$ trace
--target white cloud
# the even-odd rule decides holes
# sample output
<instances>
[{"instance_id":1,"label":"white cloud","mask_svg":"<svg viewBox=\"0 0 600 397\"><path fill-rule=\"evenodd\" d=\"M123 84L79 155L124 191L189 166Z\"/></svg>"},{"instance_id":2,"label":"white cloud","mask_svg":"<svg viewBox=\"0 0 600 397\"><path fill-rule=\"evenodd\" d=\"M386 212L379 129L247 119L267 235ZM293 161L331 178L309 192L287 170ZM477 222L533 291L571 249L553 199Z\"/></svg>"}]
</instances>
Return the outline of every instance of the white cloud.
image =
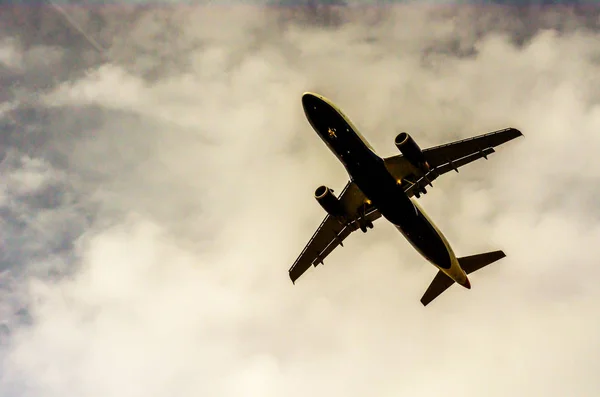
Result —
<instances>
[{"instance_id":1,"label":"white cloud","mask_svg":"<svg viewBox=\"0 0 600 397\"><path fill-rule=\"evenodd\" d=\"M20 196L32 195L60 179L60 174L53 170L49 164L41 159L23 155L16 159L17 154L11 153L4 163L14 160L19 164L2 168L12 168L7 170L4 180L3 186L13 195Z\"/></svg>"},{"instance_id":2,"label":"white cloud","mask_svg":"<svg viewBox=\"0 0 600 397\"><path fill-rule=\"evenodd\" d=\"M180 396L429 395L561 395L595 396L600 388L596 375L600 319L595 308L599 225L596 214L599 111L597 99L599 65L594 60L598 35L588 31L560 35L544 30L521 48L511 45L507 35L491 34L482 38L451 20L438 26L426 7L394 10L375 27L359 21L329 31L295 25L279 31L269 15L256 8L213 9L212 25L193 22L210 19L205 9L172 15L183 31L174 46L200 39L204 44L190 52L190 71L148 81L114 64L104 66L79 79L65 83L43 98L48 107L98 105L107 112L102 126L81 125L81 136L69 144L67 175L80 177L72 183L87 205L94 202L95 225L77 240L75 274L55 282L40 276L27 281L33 326L13 328L0 392L27 384L26 396ZM322 182L340 192L348 176L310 128L301 109L300 94L307 90L321 92L339 104L383 156L397 153L392 141L399 130L409 131L423 147L511 126L520 128L526 136L501 147L490 158L439 179L421 203L446 234L459 256L503 248L508 258L472 277L472 291L454 287L425 309L418 300L436 273L385 220L365 235L355 234L321 266L310 270L292 287L286 272L324 215L311 195ZM48 164L27 156L19 169L8 172L8 196L28 195L52 179ZM479 52L474 57L458 58L443 52L431 53L423 61L423 50L457 38L465 49L473 43ZM135 39L150 47L160 24L150 11L135 27ZM87 174L99 175L100 182L84 180ZM37 259L28 266L43 266L45 259ZM117 110L133 113L136 118L122 116Z\"/></svg>"},{"instance_id":3,"label":"white cloud","mask_svg":"<svg viewBox=\"0 0 600 397\"><path fill-rule=\"evenodd\" d=\"M0 64L7 67L11 69L18 69L22 68L23 64L23 59L22 55L17 48L15 40L4 38L0 44Z\"/></svg>"},{"instance_id":4,"label":"white cloud","mask_svg":"<svg viewBox=\"0 0 600 397\"><path fill-rule=\"evenodd\" d=\"M51 106L80 105L88 105L101 104L108 107L113 108L129 110L134 104L142 102L147 99L139 96L140 91L143 85L143 81L133 76L129 77L125 71L110 64L105 64L97 70L91 71L83 82L74 83L67 83L61 86L50 94L44 96L46 105ZM118 91L115 91L115 87L118 87Z\"/></svg>"}]
</instances>

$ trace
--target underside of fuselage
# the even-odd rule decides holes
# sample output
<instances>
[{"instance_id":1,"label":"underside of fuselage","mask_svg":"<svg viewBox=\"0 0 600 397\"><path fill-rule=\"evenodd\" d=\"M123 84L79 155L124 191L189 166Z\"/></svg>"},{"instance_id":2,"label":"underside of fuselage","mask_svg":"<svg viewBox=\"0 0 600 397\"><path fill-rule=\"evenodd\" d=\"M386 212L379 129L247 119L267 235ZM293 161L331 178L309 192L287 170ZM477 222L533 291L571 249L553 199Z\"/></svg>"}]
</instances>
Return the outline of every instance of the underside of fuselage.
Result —
<instances>
[{"instance_id":1,"label":"underside of fuselage","mask_svg":"<svg viewBox=\"0 0 600 397\"><path fill-rule=\"evenodd\" d=\"M345 167L350 177L387 220L394 224L420 254L433 264L443 270L449 271L456 259L446 240L422 211L405 193L400 183L390 173L385 166L383 159L377 155L373 149L352 124L336 107L324 98L311 94L305 94L302 99L304 110L307 118L314 129ZM461 271L461 276L465 274Z\"/></svg>"}]
</instances>

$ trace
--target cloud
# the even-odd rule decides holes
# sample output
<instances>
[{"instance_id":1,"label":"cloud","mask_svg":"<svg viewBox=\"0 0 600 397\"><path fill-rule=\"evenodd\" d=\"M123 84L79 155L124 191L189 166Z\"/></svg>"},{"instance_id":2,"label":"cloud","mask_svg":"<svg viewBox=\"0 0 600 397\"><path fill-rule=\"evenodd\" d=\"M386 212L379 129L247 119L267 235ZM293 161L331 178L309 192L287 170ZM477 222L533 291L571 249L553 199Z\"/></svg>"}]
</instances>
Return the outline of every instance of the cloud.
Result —
<instances>
[{"instance_id":1,"label":"cloud","mask_svg":"<svg viewBox=\"0 0 600 397\"><path fill-rule=\"evenodd\" d=\"M41 92L28 85L12 86L2 108L2 233L0 394L11 396L217 396L384 395L491 395L597 395L598 383L597 245L599 234L596 131L600 126L597 27L575 12L557 19L555 9L536 10L538 25L532 27L512 8L416 6L329 9L331 19L309 23L311 10L271 7L177 7L114 12L102 7L73 16L108 48L109 62L95 56L76 64L72 53L85 44L61 34L50 14L38 13L48 30L39 32L8 30L0 60L18 79L43 81ZM461 256L502 248L508 258L472 277L472 291L454 287L425 309L418 301L436 272L383 220L370 233L350 236L346 245L292 286L286 272L325 214L311 196L321 183L340 191L348 179L344 169L309 128L299 102L303 91L319 91L340 105L382 156L397 154L392 141L399 131L409 131L422 148L510 126L520 128L526 136L499 148L494 156L439 179L421 202ZM58 69L53 80L36 61L48 59Z\"/></svg>"}]
</instances>

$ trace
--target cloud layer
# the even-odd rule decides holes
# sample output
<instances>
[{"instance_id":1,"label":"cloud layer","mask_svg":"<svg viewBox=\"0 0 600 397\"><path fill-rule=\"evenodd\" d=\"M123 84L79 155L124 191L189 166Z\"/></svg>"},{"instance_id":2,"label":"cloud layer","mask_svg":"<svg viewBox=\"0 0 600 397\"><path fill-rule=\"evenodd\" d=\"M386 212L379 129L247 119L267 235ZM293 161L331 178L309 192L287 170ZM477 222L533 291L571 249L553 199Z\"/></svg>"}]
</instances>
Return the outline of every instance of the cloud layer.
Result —
<instances>
[{"instance_id":1,"label":"cloud layer","mask_svg":"<svg viewBox=\"0 0 600 397\"><path fill-rule=\"evenodd\" d=\"M28 23L5 25L0 45L0 78L9 88L0 96L2 252L0 271L1 396L215 396L392 395L431 396L446 393L463 396L550 395L596 396L599 390L600 316L596 307L600 229L598 208L600 100L598 11L480 7L410 6L331 9L181 6L130 10L111 8L73 9L71 16L108 51L100 57L50 9L13 9L5 14ZM299 96L305 91L318 91L340 105L382 156L397 154L392 140L399 131L409 131L422 148L510 126L520 128L526 136L503 146L491 157L440 179L421 202L461 256L502 248L508 257L471 278L472 291L453 287L426 309L418 301L436 271L384 220L366 235L356 234L323 265L309 271L292 287L286 272L325 214L311 196L321 183L340 191L347 181L346 172L310 128L303 115Z\"/></svg>"}]
</instances>

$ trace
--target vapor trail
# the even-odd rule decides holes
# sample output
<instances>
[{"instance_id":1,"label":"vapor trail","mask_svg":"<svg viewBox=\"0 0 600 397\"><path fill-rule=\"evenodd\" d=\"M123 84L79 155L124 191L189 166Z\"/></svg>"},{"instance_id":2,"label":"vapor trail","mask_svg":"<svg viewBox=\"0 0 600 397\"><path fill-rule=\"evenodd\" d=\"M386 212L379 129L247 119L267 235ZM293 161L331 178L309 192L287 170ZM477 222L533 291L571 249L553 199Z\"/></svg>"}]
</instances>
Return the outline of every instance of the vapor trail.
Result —
<instances>
[{"instance_id":1,"label":"vapor trail","mask_svg":"<svg viewBox=\"0 0 600 397\"><path fill-rule=\"evenodd\" d=\"M67 22L79 32L99 53L106 57L106 51L94 38L89 35L78 25L76 21L75 21L60 7L54 3L50 0L46 0L48 3L50 5L65 18Z\"/></svg>"}]
</instances>

